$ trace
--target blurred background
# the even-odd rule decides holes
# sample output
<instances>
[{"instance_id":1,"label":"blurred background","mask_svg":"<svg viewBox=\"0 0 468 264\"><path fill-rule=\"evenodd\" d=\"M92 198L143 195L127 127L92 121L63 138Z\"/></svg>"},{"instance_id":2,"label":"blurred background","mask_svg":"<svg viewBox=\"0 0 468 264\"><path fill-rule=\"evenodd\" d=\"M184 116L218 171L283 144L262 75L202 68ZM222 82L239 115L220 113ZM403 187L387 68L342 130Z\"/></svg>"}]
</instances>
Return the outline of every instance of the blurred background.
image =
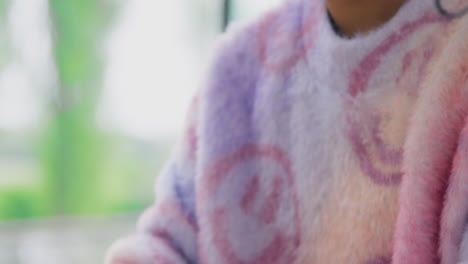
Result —
<instances>
[{"instance_id":1,"label":"blurred background","mask_svg":"<svg viewBox=\"0 0 468 264\"><path fill-rule=\"evenodd\" d=\"M155 179L181 130L189 101L200 83L216 38L230 21L250 18L275 5L282 0L4 0L0 0L0 264L102 264L104 254L112 241L132 231L139 213L154 200L153 186Z\"/></svg>"}]
</instances>

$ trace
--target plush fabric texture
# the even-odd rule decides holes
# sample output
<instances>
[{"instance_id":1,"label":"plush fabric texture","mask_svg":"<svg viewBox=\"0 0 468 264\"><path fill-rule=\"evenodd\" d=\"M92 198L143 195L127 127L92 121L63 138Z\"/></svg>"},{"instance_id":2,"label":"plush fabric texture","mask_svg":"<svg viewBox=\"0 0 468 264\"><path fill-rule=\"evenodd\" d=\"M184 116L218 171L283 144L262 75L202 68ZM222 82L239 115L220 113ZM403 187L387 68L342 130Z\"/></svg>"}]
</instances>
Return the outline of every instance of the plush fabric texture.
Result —
<instances>
[{"instance_id":1,"label":"plush fabric texture","mask_svg":"<svg viewBox=\"0 0 468 264\"><path fill-rule=\"evenodd\" d=\"M247 25L232 27L221 40L205 84L194 99L186 131L170 162L158 179L156 203L141 217L136 234L115 244L106 261L113 264L177 264L181 263L232 264L312 264L316 263L397 264L468 263L468 235L465 231L468 210L468 17L449 21L437 13L432 0L408 0L393 19L374 31L348 39L337 35L333 30L323 0L292 0ZM447 0L448 7L462 6L467 1Z\"/></svg>"}]
</instances>

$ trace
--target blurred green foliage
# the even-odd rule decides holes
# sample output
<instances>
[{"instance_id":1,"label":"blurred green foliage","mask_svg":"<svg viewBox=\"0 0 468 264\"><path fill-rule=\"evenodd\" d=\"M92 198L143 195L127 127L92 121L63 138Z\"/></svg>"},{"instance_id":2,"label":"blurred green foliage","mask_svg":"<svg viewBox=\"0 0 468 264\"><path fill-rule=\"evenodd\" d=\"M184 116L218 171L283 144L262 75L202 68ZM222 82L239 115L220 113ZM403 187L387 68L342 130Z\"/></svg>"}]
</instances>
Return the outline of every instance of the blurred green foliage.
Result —
<instances>
[{"instance_id":1,"label":"blurred green foliage","mask_svg":"<svg viewBox=\"0 0 468 264\"><path fill-rule=\"evenodd\" d=\"M43 167L48 178L43 189L50 200L54 202L53 206L58 214L91 213L97 211L99 204L98 193L95 182L98 178L100 169L105 153L105 139L97 130L95 126L95 115L97 96L99 92L101 69L102 64L97 53L98 36L103 34L102 24L99 7L95 0L50 0L50 9L55 35L55 54L60 83L58 100L52 103L52 117L43 141Z\"/></svg>"},{"instance_id":2,"label":"blurred green foliage","mask_svg":"<svg viewBox=\"0 0 468 264\"><path fill-rule=\"evenodd\" d=\"M148 147L146 143L141 143L124 136L104 134L96 125L96 110L102 84L103 63L101 55L103 38L110 28L116 9L109 1L85 0L49 0L49 10L53 35L53 49L58 77L57 97L48 99L48 118L41 131L28 131L23 135L15 135L15 146L26 146L26 150L17 159L30 165L21 165L19 171L0 173L13 174L12 179L29 178L26 183L0 185L0 220L20 219L62 215L103 214L125 212L143 209L148 201L148 194L152 194L152 185L147 184L154 181L154 175L150 174L159 170L163 162L153 158L165 156L172 142L163 142L157 146ZM0 0L0 36L8 6L8 2ZM1 45L5 45L0 38L0 55L10 52ZM0 146L4 146L5 136L0 130ZM40 175L36 179L29 175ZM0 62L0 72L3 66ZM9 157L8 153L2 157Z\"/></svg>"}]
</instances>

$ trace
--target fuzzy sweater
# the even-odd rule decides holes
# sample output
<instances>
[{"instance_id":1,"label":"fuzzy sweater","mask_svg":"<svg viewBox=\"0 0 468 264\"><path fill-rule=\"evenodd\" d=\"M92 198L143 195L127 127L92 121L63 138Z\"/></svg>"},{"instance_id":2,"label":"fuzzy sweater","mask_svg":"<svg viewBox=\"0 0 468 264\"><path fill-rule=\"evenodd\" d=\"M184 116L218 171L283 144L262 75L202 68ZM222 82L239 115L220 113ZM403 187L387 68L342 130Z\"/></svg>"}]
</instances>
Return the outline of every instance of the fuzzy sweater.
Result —
<instances>
[{"instance_id":1,"label":"fuzzy sweater","mask_svg":"<svg viewBox=\"0 0 468 264\"><path fill-rule=\"evenodd\" d=\"M432 0L409 0L391 20L376 30L349 39L338 36L333 30L322 0L291 0L257 20L230 30L221 40L205 84L195 98L186 130L177 150L158 180L156 203L141 217L136 234L115 244L106 260L109 264L186 264L190 263L223 264L315 264L397 264L468 263L468 233L464 236L468 217L468 115L468 17L448 21L436 12ZM463 5L467 1L447 0L448 5Z\"/></svg>"}]
</instances>

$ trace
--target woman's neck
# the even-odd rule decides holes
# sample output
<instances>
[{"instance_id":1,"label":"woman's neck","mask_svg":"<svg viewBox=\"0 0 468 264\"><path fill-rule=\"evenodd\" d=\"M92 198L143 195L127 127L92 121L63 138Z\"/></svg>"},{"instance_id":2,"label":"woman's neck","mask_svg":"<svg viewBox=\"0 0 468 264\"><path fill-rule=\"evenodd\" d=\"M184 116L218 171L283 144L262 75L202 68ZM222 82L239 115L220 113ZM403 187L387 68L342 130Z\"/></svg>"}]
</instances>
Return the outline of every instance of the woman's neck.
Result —
<instances>
[{"instance_id":1,"label":"woman's neck","mask_svg":"<svg viewBox=\"0 0 468 264\"><path fill-rule=\"evenodd\" d=\"M353 36L357 33L367 32L380 26L385 23L393 17L406 0L327 0L327 7L340 32L349 37Z\"/></svg>"}]
</instances>

